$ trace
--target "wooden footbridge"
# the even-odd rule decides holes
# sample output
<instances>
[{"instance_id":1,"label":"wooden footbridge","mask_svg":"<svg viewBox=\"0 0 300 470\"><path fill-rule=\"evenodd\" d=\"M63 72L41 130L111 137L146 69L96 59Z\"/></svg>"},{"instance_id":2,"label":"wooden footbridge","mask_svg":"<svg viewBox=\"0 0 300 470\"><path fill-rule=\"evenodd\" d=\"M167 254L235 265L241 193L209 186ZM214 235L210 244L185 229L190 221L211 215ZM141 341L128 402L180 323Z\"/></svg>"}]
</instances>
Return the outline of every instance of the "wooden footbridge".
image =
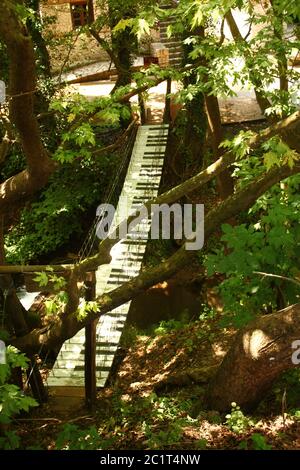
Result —
<instances>
[{"instance_id":1,"label":"wooden footbridge","mask_svg":"<svg viewBox=\"0 0 300 470\"><path fill-rule=\"evenodd\" d=\"M157 195L161 178L168 135L168 125L164 124L156 125L142 125L138 129L129 165L113 221L112 228L117 225L141 204ZM114 246L111 253L112 259L111 264L101 266L96 273L96 295L98 296L115 288L138 275L141 267L146 247L151 220L147 219L138 224L132 232ZM96 383L99 388L105 386L120 339L130 305L129 301L110 312L101 316L96 328L96 359L95 363ZM48 386L64 387L66 386L81 387L85 385L85 333L84 328L63 345L48 379Z\"/></svg>"}]
</instances>

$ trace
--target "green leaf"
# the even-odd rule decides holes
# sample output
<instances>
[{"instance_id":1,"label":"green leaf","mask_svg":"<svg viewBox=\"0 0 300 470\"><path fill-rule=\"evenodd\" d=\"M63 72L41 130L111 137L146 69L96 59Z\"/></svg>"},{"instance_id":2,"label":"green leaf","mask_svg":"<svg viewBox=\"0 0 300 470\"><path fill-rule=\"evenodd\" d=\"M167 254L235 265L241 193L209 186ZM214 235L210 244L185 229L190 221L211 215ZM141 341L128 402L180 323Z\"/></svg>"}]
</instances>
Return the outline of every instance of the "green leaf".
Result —
<instances>
[{"instance_id":1,"label":"green leaf","mask_svg":"<svg viewBox=\"0 0 300 470\"><path fill-rule=\"evenodd\" d=\"M48 285L49 279L47 274L45 273L47 272L42 272L38 273L37 271L35 279L34 277L33 280L38 283L40 287L44 287Z\"/></svg>"},{"instance_id":2,"label":"green leaf","mask_svg":"<svg viewBox=\"0 0 300 470\"><path fill-rule=\"evenodd\" d=\"M113 33L116 33L124 31L127 27L132 27L133 25L134 20L133 18L129 18L127 19L121 19L113 29Z\"/></svg>"},{"instance_id":3,"label":"green leaf","mask_svg":"<svg viewBox=\"0 0 300 470\"><path fill-rule=\"evenodd\" d=\"M237 158L241 159L242 158L249 154L250 150L250 140L253 136L253 132L251 131L240 131L238 135L234 137L231 141L229 140L224 140L220 145L221 148L228 148L230 149L236 154Z\"/></svg>"},{"instance_id":4,"label":"green leaf","mask_svg":"<svg viewBox=\"0 0 300 470\"><path fill-rule=\"evenodd\" d=\"M20 444L20 438L16 433L15 431L5 431L3 437L0 437L0 449L7 450L14 450L19 448Z\"/></svg>"},{"instance_id":5,"label":"green leaf","mask_svg":"<svg viewBox=\"0 0 300 470\"><path fill-rule=\"evenodd\" d=\"M287 150L289 151L285 154L283 161L284 164L286 164L292 169L299 160L299 154L295 151L291 150Z\"/></svg>"},{"instance_id":6,"label":"green leaf","mask_svg":"<svg viewBox=\"0 0 300 470\"><path fill-rule=\"evenodd\" d=\"M272 167L276 166L280 166L280 160L278 154L275 153L271 151L270 151L264 154L264 164L266 167L268 172Z\"/></svg>"},{"instance_id":7,"label":"green leaf","mask_svg":"<svg viewBox=\"0 0 300 470\"><path fill-rule=\"evenodd\" d=\"M137 29L136 30L137 38L140 40L143 35L149 35L150 33L150 26L148 22L145 19L139 18L138 21Z\"/></svg>"},{"instance_id":8,"label":"green leaf","mask_svg":"<svg viewBox=\"0 0 300 470\"><path fill-rule=\"evenodd\" d=\"M46 309L48 315L56 314L58 309L56 304L55 299L51 299L50 301L49 299L45 301L45 305Z\"/></svg>"},{"instance_id":9,"label":"green leaf","mask_svg":"<svg viewBox=\"0 0 300 470\"><path fill-rule=\"evenodd\" d=\"M94 146L96 144L94 131L93 130L90 124L86 123L85 123L80 126L74 131L74 139L76 143L80 146L81 146L86 143L90 143Z\"/></svg>"},{"instance_id":10,"label":"green leaf","mask_svg":"<svg viewBox=\"0 0 300 470\"><path fill-rule=\"evenodd\" d=\"M65 278L61 276L58 276L54 274L55 275L51 275L50 278L51 283L53 283L55 291L59 291L64 287L65 287L67 283Z\"/></svg>"},{"instance_id":11,"label":"green leaf","mask_svg":"<svg viewBox=\"0 0 300 470\"><path fill-rule=\"evenodd\" d=\"M71 112L68 116L67 121L70 123L74 121L76 117L76 114L72 113Z\"/></svg>"},{"instance_id":12,"label":"green leaf","mask_svg":"<svg viewBox=\"0 0 300 470\"><path fill-rule=\"evenodd\" d=\"M23 6L25 5L19 4L15 4L14 7L19 17L24 25L25 25L28 19L34 20L35 18L35 11L31 8Z\"/></svg>"},{"instance_id":13,"label":"green leaf","mask_svg":"<svg viewBox=\"0 0 300 470\"><path fill-rule=\"evenodd\" d=\"M196 0L194 3L196 10L193 16L191 27L192 27L192 30L199 26L201 26L203 19L203 2L200 0Z\"/></svg>"},{"instance_id":14,"label":"green leaf","mask_svg":"<svg viewBox=\"0 0 300 470\"><path fill-rule=\"evenodd\" d=\"M57 161L63 164L66 163L72 163L77 156L77 154L76 152L72 150L68 150L61 148L60 148L55 152L54 159Z\"/></svg>"}]
</instances>

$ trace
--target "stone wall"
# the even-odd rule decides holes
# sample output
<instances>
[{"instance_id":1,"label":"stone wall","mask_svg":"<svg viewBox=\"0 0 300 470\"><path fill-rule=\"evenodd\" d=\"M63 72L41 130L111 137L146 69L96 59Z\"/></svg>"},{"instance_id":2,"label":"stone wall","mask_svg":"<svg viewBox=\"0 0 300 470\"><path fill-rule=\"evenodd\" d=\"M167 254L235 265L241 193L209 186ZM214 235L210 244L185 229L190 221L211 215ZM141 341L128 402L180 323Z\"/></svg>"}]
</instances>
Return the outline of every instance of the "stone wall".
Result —
<instances>
[{"instance_id":1,"label":"stone wall","mask_svg":"<svg viewBox=\"0 0 300 470\"><path fill-rule=\"evenodd\" d=\"M54 1L52 0L48 0L48 2L43 2L41 5L41 13L43 18L49 16L53 16L57 18L54 24L51 24L51 33L54 35L60 35L64 33L68 32L72 30L72 24L70 6L70 2L59 0Z\"/></svg>"},{"instance_id":2,"label":"stone wall","mask_svg":"<svg viewBox=\"0 0 300 470\"><path fill-rule=\"evenodd\" d=\"M64 65L64 69L70 69L93 63L104 61L110 61L110 59L106 52L98 45L94 38L84 35L77 38L76 42L72 44L71 51L65 66L64 64L68 51L65 45L58 45L51 47L50 53L53 72L60 71L61 67Z\"/></svg>"},{"instance_id":3,"label":"stone wall","mask_svg":"<svg viewBox=\"0 0 300 470\"><path fill-rule=\"evenodd\" d=\"M41 13L43 18L47 21L47 17L55 17L55 21L48 26L46 33L47 37L51 39L51 46L49 49L53 72L61 71L60 70L66 60L68 53L69 55L65 68L71 68L100 61L105 61L109 60L107 53L99 46L95 39L85 34L78 35L77 31L73 29L70 7L70 2L63 0L49 0L41 3ZM69 32L67 42L70 47L66 46L66 42L62 38ZM94 14L97 15L97 10Z\"/></svg>"}]
</instances>

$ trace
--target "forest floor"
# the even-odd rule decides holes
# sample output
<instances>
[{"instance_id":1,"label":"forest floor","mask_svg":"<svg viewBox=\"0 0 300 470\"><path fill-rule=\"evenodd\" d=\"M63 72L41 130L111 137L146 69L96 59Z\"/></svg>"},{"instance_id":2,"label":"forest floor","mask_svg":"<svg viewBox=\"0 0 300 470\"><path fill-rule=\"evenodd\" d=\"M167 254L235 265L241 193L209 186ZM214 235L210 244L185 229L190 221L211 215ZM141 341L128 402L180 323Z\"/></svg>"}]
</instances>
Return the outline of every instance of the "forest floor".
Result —
<instances>
[{"instance_id":1,"label":"forest floor","mask_svg":"<svg viewBox=\"0 0 300 470\"><path fill-rule=\"evenodd\" d=\"M64 448L103 449L260 449L300 449L300 414L299 409L300 373L298 369L288 373L276 384L253 415L246 415L235 408L230 415L222 415L217 412L205 409L203 399L209 379L227 351L235 331L229 328L220 328L222 314L214 315L206 309L199 320L186 323L175 320L161 323L157 328L142 332L129 325L124 333L121 347L107 387L99 391L95 408L92 413L86 410L83 397L63 398L58 399L51 389L48 403L15 421L14 426L20 436L23 448L46 449Z\"/></svg>"}]
</instances>

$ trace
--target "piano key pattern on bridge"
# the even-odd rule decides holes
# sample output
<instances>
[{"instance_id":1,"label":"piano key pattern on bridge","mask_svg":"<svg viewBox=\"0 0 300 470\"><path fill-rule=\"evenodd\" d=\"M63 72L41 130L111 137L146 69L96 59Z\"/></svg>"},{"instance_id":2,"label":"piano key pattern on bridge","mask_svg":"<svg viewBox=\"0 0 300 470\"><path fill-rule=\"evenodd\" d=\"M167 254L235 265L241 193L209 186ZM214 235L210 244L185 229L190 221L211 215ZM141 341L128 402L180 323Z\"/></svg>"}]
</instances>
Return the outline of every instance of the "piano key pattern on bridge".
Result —
<instances>
[{"instance_id":1,"label":"piano key pattern on bridge","mask_svg":"<svg viewBox=\"0 0 300 470\"><path fill-rule=\"evenodd\" d=\"M113 221L111 230L126 218L130 213L144 202L157 196L160 183L168 135L168 125L146 125L139 128L125 180ZM151 221L149 219L140 221L125 238L114 246L111 252L112 260L109 265L100 266L96 273L96 295L98 296L115 288L139 274L146 248ZM97 325L96 364L97 387L105 386L121 336L131 302L129 301L101 317ZM72 338L64 343L48 379L48 386L84 386L84 353L85 333L84 328Z\"/></svg>"}]
</instances>

